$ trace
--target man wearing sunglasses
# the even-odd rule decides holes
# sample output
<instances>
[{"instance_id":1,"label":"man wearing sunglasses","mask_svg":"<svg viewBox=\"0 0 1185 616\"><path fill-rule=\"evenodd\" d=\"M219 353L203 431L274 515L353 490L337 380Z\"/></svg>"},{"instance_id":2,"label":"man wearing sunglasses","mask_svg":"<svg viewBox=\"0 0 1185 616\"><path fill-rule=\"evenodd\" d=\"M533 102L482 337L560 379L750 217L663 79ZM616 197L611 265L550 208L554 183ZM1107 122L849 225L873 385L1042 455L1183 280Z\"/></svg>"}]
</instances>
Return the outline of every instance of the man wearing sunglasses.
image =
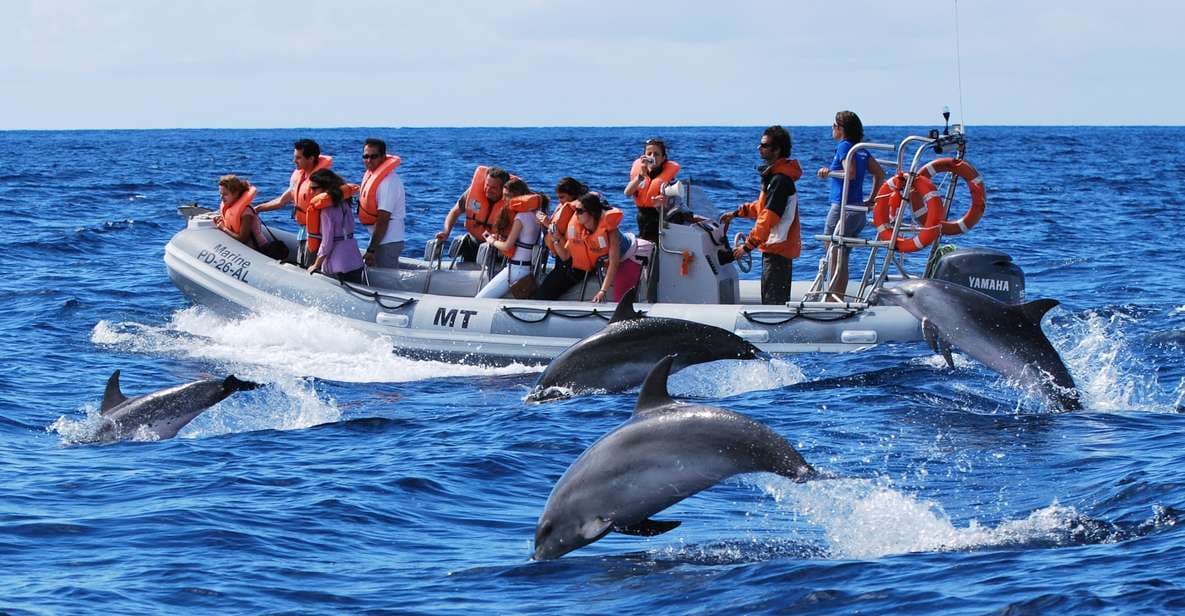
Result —
<instances>
[{"instance_id":1,"label":"man wearing sunglasses","mask_svg":"<svg viewBox=\"0 0 1185 616\"><path fill-rule=\"evenodd\" d=\"M756 223L744 243L734 249L733 258L738 258L755 249L762 251L761 295L763 304L786 304L790 298L793 259L799 256L801 249L800 227L795 182L803 173L797 160L790 158L791 138L787 130L777 125L765 129L758 145L758 152L764 164L758 167L762 182L762 188L757 201L743 204L735 211L721 216L721 222L726 226L735 217L755 219Z\"/></svg>"},{"instance_id":2,"label":"man wearing sunglasses","mask_svg":"<svg viewBox=\"0 0 1185 616\"><path fill-rule=\"evenodd\" d=\"M386 143L381 139L367 138L364 143L362 158L365 170L362 180L358 213L359 219L370 230L370 239L364 258L366 265L395 269L399 268L399 258L405 243L405 217L406 207L404 186L396 170L401 162L400 157L387 154Z\"/></svg>"}]
</instances>

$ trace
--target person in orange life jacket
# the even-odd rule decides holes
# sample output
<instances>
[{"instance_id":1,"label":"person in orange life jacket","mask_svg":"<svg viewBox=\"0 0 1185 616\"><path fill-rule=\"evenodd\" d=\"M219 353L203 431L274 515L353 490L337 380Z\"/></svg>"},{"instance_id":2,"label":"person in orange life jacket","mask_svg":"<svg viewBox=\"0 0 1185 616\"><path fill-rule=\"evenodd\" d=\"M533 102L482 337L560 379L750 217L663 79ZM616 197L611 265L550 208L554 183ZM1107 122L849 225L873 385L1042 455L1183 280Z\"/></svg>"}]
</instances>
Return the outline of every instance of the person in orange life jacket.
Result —
<instances>
[{"instance_id":1,"label":"person in orange life jacket","mask_svg":"<svg viewBox=\"0 0 1185 616\"><path fill-rule=\"evenodd\" d=\"M319 216L319 239L310 235L309 242L310 251L315 250L315 259L307 269L311 275L318 270L341 280L362 284L363 280L364 265L354 233L353 213L345 200L345 181L327 168L311 173L309 184L312 195L308 216Z\"/></svg>"},{"instance_id":2,"label":"person in orange life jacket","mask_svg":"<svg viewBox=\"0 0 1185 616\"><path fill-rule=\"evenodd\" d=\"M362 158L366 170L362 179L359 203L359 219L370 230L370 240L363 258L367 265L395 269L399 269L399 259L405 244L405 217L406 207L404 185L396 170L400 163L399 157L387 155L386 143L381 139L367 138L364 143Z\"/></svg>"},{"instance_id":3,"label":"person in orange life jacket","mask_svg":"<svg viewBox=\"0 0 1185 616\"><path fill-rule=\"evenodd\" d=\"M599 289L590 300L599 303L603 301L609 289L614 283L623 254L631 247L622 242L628 242L619 229L622 213L619 209L610 207L601 194L591 191L578 199L563 240L556 244L558 258L572 260L571 268L554 268L538 287L532 299L556 300L575 285L582 284L596 268L598 259L607 256L608 260L604 278ZM627 289L620 289L618 295L623 294Z\"/></svg>"},{"instance_id":4,"label":"person in orange life jacket","mask_svg":"<svg viewBox=\"0 0 1185 616\"><path fill-rule=\"evenodd\" d=\"M802 176L802 169L796 160L789 158L792 142L789 132L781 126L775 125L764 130L757 150L764 164L758 167L763 182L758 201L742 204L736 211L720 216L725 228L734 217L756 219L756 224L744 242L734 248L733 257L738 258L756 248L762 251L762 269L761 290L762 304L786 304L790 299L793 259L799 256L801 248L800 228L795 180Z\"/></svg>"},{"instance_id":5,"label":"person in orange life jacket","mask_svg":"<svg viewBox=\"0 0 1185 616\"><path fill-rule=\"evenodd\" d=\"M293 161L295 168L290 177L288 189L278 197L255 207L257 213L278 209L290 202L294 204L294 217L300 227L298 234L298 251L297 262L305 268L313 259L306 248L308 235L306 227L306 218L312 196L309 186L309 177L315 170L332 168L332 157L322 155L319 145L311 139L300 139L294 143Z\"/></svg>"},{"instance_id":6,"label":"person in orange life jacket","mask_svg":"<svg viewBox=\"0 0 1185 616\"><path fill-rule=\"evenodd\" d=\"M464 215L466 219L465 226L468 233L461 250L462 261L476 261L478 247L484 240L484 233L491 231L494 223L503 205L503 187L510 179L509 173L498 167L490 167L478 166L469 186L452 207L445 218L443 230L436 234L436 239L441 242L446 241L457 219Z\"/></svg>"},{"instance_id":7,"label":"person in orange life jacket","mask_svg":"<svg viewBox=\"0 0 1185 616\"><path fill-rule=\"evenodd\" d=\"M235 175L223 175L218 182L221 204L219 213L214 218L215 225L236 240L256 250L260 250L268 242L263 234L258 217L250 205L257 190L245 180Z\"/></svg>"},{"instance_id":8,"label":"person in orange life jacket","mask_svg":"<svg viewBox=\"0 0 1185 616\"><path fill-rule=\"evenodd\" d=\"M505 296L512 286L521 279L532 275L531 262L534 247L539 240L541 226L536 214L540 212L546 213L549 201L545 195L533 193L522 179L513 178L504 186L504 199L507 204L500 217L513 212L513 221L509 223L504 235L486 234L484 240L508 258L507 266L491 279L474 297L481 298L499 298Z\"/></svg>"},{"instance_id":9,"label":"person in orange life jacket","mask_svg":"<svg viewBox=\"0 0 1185 616\"><path fill-rule=\"evenodd\" d=\"M884 170L868 150L858 150L853 159L853 169L844 170L844 162L851 148L864 139L863 125L859 117L852 111L841 111L836 114L832 127L832 138L839 142L831 166L818 169L817 176L822 179L830 178L829 194L831 205L825 223L824 234L832 235L842 214L844 218L843 236L855 238L865 226L867 213L859 211L847 212L839 205L843 197L844 180L831 174L843 173L848 184L848 205L863 205L870 208L875 205L875 197L884 180ZM835 282L828 291L832 300L842 301L848 284L848 261L850 246L832 246L832 242L826 242L825 247L831 266L828 276L835 275ZM866 171L873 175L873 187L868 200L863 200L863 181Z\"/></svg>"},{"instance_id":10,"label":"person in orange life jacket","mask_svg":"<svg viewBox=\"0 0 1185 616\"><path fill-rule=\"evenodd\" d=\"M567 227L573 214L576 200L589 192L587 186L572 177L565 177L560 179L556 186L555 191L557 206L556 211L550 217L543 209L535 211L537 218L544 231L544 241L549 250L555 257L555 268L571 268L571 259L560 259L555 245L565 237Z\"/></svg>"},{"instance_id":11,"label":"person in orange life jacket","mask_svg":"<svg viewBox=\"0 0 1185 616\"><path fill-rule=\"evenodd\" d=\"M650 139L645 142L643 155L634 161L629 182L624 189L624 194L633 198L637 207L636 220L639 232L638 237L653 242L657 242L659 230L659 208L665 207L666 199L662 192L662 187L675 181L675 177L680 168L679 164L667 158L667 146L661 139Z\"/></svg>"}]
</instances>

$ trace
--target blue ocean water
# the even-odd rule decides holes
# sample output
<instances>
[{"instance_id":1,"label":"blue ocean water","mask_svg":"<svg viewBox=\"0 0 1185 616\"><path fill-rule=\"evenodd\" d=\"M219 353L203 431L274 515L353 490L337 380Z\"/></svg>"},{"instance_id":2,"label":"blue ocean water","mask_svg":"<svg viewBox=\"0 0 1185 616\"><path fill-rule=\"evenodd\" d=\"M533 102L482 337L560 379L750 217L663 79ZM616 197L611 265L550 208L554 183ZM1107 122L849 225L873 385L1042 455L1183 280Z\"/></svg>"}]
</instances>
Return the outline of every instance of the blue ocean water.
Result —
<instances>
[{"instance_id":1,"label":"blue ocean water","mask_svg":"<svg viewBox=\"0 0 1185 616\"><path fill-rule=\"evenodd\" d=\"M8 230L0 295L0 613L465 613L902 612L911 613L1166 612L1185 608L1185 536L1177 523L1185 504L1185 249L1176 238L1185 190L1185 128L972 127L968 157L985 176L990 196L984 222L955 243L1007 249L1027 273L1029 296L1062 300L1043 325L1084 392L1086 411L1053 415L983 367L959 354L953 371L923 345L884 345L859 355L788 355L771 364L727 362L695 367L673 376L673 393L752 415L788 438L811 463L844 479L796 485L765 475L743 476L680 503L661 517L685 522L675 531L651 539L613 535L551 563L528 562L535 522L556 479L586 446L629 417L635 394L586 396L538 406L521 402L540 368L462 366L397 358L389 343L314 312L229 319L188 304L164 273L163 246L184 223L174 210L181 202L217 203L216 178L225 172L246 175L267 199L285 187L294 139L315 137L347 177L361 176L361 139L382 136L400 156L409 199L409 253L434 232L476 164L500 164L547 191L568 174L617 196L645 137L664 136L672 156L724 209L755 197L758 128L371 129L0 132L0 225ZM194 421L174 440L93 446L76 443L92 424L107 377L118 368L129 395L228 371L268 386L229 398ZM795 127L795 152L808 174L799 184L804 233L822 229L827 187L810 173L830 160L834 147L826 127ZM888 142L924 127L872 127L868 138ZM820 250L809 241L795 278L811 277ZM272 213L267 221L288 226L286 214Z\"/></svg>"}]
</instances>

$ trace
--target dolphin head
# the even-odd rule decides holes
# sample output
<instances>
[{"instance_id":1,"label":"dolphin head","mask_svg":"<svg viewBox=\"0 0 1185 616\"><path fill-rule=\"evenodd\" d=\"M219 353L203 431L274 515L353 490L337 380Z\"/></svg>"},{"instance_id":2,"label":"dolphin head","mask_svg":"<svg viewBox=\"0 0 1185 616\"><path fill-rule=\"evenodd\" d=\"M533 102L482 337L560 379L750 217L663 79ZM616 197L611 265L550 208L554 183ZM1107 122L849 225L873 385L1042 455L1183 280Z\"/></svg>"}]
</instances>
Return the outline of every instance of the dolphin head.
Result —
<instances>
[{"instance_id":1,"label":"dolphin head","mask_svg":"<svg viewBox=\"0 0 1185 616\"><path fill-rule=\"evenodd\" d=\"M919 279L912 279L878 289L872 298L873 303L886 305L905 306L917 297L919 293L923 293L926 288L926 281Z\"/></svg>"},{"instance_id":2,"label":"dolphin head","mask_svg":"<svg viewBox=\"0 0 1185 616\"><path fill-rule=\"evenodd\" d=\"M583 507L575 506L571 500L562 494L553 493L537 524L532 560L549 560L558 558L567 553L594 542L606 535L612 528L612 522L601 515L579 513ZM560 492L560 485L555 492Z\"/></svg>"}]
</instances>

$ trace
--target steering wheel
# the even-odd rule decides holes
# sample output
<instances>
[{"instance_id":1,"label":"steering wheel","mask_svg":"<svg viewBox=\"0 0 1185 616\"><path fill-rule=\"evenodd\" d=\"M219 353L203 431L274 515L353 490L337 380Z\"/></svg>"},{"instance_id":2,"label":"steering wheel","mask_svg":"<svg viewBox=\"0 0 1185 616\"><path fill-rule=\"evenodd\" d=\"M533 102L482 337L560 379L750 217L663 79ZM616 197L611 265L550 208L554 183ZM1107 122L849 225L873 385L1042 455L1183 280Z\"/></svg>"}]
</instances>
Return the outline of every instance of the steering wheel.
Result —
<instances>
[{"instance_id":1,"label":"steering wheel","mask_svg":"<svg viewBox=\"0 0 1185 616\"><path fill-rule=\"evenodd\" d=\"M753 258L751 252L745 252L743 256L737 259L736 263L741 272L748 273L752 270L752 262ZM746 236L742 233L738 232L734 237L733 244L735 246L740 246L745 242Z\"/></svg>"}]
</instances>

